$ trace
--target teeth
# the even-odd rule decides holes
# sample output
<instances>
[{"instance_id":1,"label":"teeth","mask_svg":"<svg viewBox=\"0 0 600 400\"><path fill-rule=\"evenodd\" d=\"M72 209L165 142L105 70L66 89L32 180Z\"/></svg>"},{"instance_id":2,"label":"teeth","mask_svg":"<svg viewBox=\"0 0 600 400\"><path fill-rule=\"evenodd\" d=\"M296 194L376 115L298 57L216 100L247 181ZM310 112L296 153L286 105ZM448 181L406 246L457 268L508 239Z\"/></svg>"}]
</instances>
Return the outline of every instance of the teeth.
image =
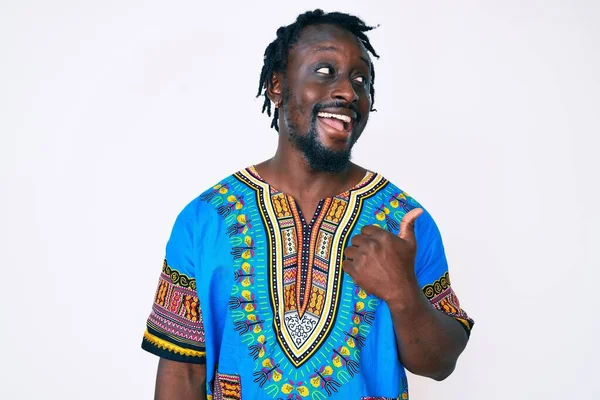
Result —
<instances>
[{"instance_id":1,"label":"teeth","mask_svg":"<svg viewBox=\"0 0 600 400\"><path fill-rule=\"evenodd\" d=\"M338 114L334 114L325 112L319 112L318 115L319 117L330 118L334 118L338 119L347 123L349 123L351 122L351 118L348 116Z\"/></svg>"}]
</instances>

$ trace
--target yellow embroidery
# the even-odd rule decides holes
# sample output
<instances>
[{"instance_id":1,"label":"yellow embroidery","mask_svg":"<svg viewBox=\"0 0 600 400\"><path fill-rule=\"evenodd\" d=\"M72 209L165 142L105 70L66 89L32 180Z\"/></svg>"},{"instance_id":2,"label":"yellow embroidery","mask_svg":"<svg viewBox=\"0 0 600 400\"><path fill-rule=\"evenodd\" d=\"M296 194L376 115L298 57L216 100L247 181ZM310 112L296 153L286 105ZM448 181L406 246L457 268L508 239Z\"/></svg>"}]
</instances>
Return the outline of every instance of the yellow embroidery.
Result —
<instances>
[{"instance_id":1,"label":"yellow embroidery","mask_svg":"<svg viewBox=\"0 0 600 400\"><path fill-rule=\"evenodd\" d=\"M467 320L462 318L454 317L454 318L463 324L464 324L470 331L471 327L467 321Z\"/></svg>"},{"instance_id":2,"label":"yellow embroidery","mask_svg":"<svg viewBox=\"0 0 600 400\"><path fill-rule=\"evenodd\" d=\"M205 352L189 349L184 348L176 345L164 340L157 337L153 335L146 330L144 333L144 339L156 346L165 350L182 355L186 356L197 357L203 357L207 354Z\"/></svg>"}]
</instances>

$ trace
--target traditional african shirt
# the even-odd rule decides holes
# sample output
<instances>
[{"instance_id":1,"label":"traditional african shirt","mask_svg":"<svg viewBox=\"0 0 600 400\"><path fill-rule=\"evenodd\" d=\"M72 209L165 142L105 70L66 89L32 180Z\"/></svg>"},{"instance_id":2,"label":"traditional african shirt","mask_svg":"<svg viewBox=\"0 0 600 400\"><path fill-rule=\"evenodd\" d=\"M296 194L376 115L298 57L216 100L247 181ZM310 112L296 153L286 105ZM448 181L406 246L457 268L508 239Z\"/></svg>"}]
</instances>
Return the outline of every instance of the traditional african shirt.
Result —
<instances>
[{"instance_id":1,"label":"traditional african shirt","mask_svg":"<svg viewBox=\"0 0 600 400\"><path fill-rule=\"evenodd\" d=\"M321 199L313 216L305 218L293 197L274 188L261 178L254 167L249 167L226 178L188 204L177 217L166 247L166 255L142 345L144 349L161 357L181 362L206 364L208 398L213 400L230 399L409 399L405 369L399 360L391 315L386 303L358 287L342 268L344 250L364 226L374 224L398 235L401 220L407 212L422 205L379 174L369 171L357 185L335 197ZM436 309L454 318L469 334L474 322L462 309L450 283L447 263L440 233L430 214L425 210L415 222L415 233L418 246L415 264L417 279L425 295Z\"/></svg>"}]
</instances>

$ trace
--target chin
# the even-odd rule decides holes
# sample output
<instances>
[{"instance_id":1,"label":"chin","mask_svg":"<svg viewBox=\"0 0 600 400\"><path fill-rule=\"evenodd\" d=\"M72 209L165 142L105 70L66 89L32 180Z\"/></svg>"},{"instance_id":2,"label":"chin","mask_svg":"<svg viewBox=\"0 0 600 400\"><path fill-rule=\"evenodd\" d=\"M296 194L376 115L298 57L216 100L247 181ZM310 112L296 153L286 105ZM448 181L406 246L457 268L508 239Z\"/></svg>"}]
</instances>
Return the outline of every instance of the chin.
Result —
<instances>
[{"instance_id":1,"label":"chin","mask_svg":"<svg viewBox=\"0 0 600 400\"><path fill-rule=\"evenodd\" d=\"M351 154L351 150L356 139L355 132L353 130L349 137L343 139L333 138L329 135L323 135L314 123L305 135L298 135L292 129L291 138L297 148L302 152L309 167L316 172L323 172L336 173L345 171L350 166Z\"/></svg>"},{"instance_id":2,"label":"chin","mask_svg":"<svg viewBox=\"0 0 600 400\"><path fill-rule=\"evenodd\" d=\"M305 158L313 171L318 172L327 172L336 173L345 171L349 166L351 158L351 153L349 150L343 151L338 151L324 147L319 148L321 149L313 149L313 151L305 152Z\"/></svg>"}]
</instances>

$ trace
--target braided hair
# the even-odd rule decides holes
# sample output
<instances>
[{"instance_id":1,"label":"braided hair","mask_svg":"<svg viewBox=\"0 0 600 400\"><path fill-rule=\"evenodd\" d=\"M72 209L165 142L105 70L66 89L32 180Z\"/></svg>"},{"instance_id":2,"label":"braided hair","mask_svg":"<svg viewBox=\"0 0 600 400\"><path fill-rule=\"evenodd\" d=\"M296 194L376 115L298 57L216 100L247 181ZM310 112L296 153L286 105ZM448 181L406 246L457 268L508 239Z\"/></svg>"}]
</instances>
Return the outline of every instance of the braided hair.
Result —
<instances>
[{"instance_id":1,"label":"braided hair","mask_svg":"<svg viewBox=\"0 0 600 400\"><path fill-rule=\"evenodd\" d=\"M267 46L264 55L264 64L261 71L257 97L263 95L265 99L262 108L262 114L266 111L268 116L271 117L271 101L267 94L267 87L273 85L272 79L274 72L284 72L287 66L289 49L298 42L302 30L307 26L321 24L336 25L354 34L357 38L373 56L379 58L365 33L375 28L367 25L362 20L355 16L340 12L324 13L321 9L312 10L298 16L295 22L287 26L280 27L277 31L277 38ZM371 65L371 77L370 94L372 103L371 110L375 100L375 94L374 85L375 73L373 65ZM279 132L278 122L279 110L275 108L270 126Z\"/></svg>"}]
</instances>

